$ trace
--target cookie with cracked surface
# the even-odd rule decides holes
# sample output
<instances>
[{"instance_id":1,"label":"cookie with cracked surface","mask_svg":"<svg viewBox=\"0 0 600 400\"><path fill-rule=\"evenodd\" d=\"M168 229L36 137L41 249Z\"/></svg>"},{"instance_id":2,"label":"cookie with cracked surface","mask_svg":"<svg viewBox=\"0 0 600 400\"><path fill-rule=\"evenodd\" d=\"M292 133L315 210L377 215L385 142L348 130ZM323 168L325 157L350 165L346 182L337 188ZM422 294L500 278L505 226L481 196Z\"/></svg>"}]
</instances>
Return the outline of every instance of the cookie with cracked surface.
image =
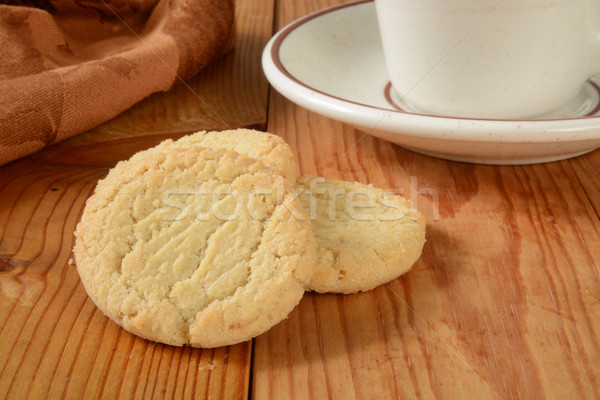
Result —
<instances>
[{"instance_id":1,"label":"cookie with cracked surface","mask_svg":"<svg viewBox=\"0 0 600 400\"><path fill-rule=\"evenodd\" d=\"M163 151L174 148L188 148L194 146L199 146L209 148L233 150L259 160L268 167L284 176L290 183L294 183L298 176L294 154L288 144L280 137L270 133L247 129L235 129L222 131L202 131L184 136L177 140L167 139L155 147L143 151L133 156L133 160L144 157L149 153Z\"/></svg>"},{"instance_id":2,"label":"cookie with cracked surface","mask_svg":"<svg viewBox=\"0 0 600 400\"><path fill-rule=\"evenodd\" d=\"M313 290L319 292L352 293L370 290L377 286L388 282L408 271L420 256L425 240L425 220L422 214L412 208L409 201L400 196L387 193L370 185L334 180L300 177L296 185L299 197L311 220L313 232L317 243L317 263L315 272L309 286Z\"/></svg>"},{"instance_id":3,"label":"cookie with cracked surface","mask_svg":"<svg viewBox=\"0 0 600 400\"><path fill-rule=\"evenodd\" d=\"M151 152L121 163L99 182L94 193L88 200L76 233L74 252L78 271L85 289L98 308L128 331L148 339L174 345L189 345L197 347L213 347L237 343L259 335L286 317L300 300L314 271L315 245L310 223L291 186L282 176L256 160L232 151L193 146Z\"/></svg>"}]
</instances>

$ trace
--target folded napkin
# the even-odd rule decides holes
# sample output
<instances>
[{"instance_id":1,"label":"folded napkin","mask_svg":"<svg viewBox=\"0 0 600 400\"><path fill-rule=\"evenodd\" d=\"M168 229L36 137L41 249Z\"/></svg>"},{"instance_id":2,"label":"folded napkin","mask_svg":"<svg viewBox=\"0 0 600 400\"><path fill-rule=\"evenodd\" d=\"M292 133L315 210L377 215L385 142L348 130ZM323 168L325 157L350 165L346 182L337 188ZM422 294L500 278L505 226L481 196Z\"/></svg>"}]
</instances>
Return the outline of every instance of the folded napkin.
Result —
<instances>
[{"instance_id":1,"label":"folded napkin","mask_svg":"<svg viewBox=\"0 0 600 400\"><path fill-rule=\"evenodd\" d=\"M167 90L177 81L191 77L207 64L222 55L234 45L234 0L8 0L9 5L0 5L0 123L0 165L36 151L48 145L87 130L115 116L154 92Z\"/></svg>"}]
</instances>

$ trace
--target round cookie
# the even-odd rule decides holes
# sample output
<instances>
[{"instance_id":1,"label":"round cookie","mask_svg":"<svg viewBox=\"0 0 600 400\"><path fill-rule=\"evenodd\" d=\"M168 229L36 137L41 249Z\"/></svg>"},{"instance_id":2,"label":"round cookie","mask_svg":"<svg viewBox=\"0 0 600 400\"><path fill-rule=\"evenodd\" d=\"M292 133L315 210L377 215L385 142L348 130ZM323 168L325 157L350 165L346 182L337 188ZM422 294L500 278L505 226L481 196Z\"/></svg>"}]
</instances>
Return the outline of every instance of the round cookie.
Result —
<instances>
[{"instance_id":1,"label":"round cookie","mask_svg":"<svg viewBox=\"0 0 600 400\"><path fill-rule=\"evenodd\" d=\"M94 193L88 200L76 233L74 252L78 271L85 289L98 308L128 331L148 339L174 345L189 345L197 347L213 347L232 344L247 340L265 331L286 317L300 300L313 272L315 249L310 223L292 188L282 176L256 160L232 151L194 147L174 148L164 152L154 151L121 163L99 182Z\"/></svg>"},{"instance_id":2,"label":"round cookie","mask_svg":"<svg viewBox=\"0 0 600 400\"><path fill-rule=\"evenodd\" d=\"M315 272L309 286L313 290L319 292L352 293L369 290L377 286L392 280L409 270L419 257L425 242L425 220L422 214L411 207L409 201L404 198L364 184L318 178L306 178L302 177L297 180L296 188L299 197L311 220L313 232L317 243L317 263Z\"/></svg>"},{"instance_id":3,"label":"round cookie","mask_svg":"<svg viewBox=\"0 0 600 400\"><path fill-rule=\"evenodd\" d=\"M294 154L288 144L279 136L269 133L248 129L234 129L236 130L214 131L208 132L202 131L187 135L177 140L167 139L155 147L136 154L132 159L144 157L149 152L158 152L177 147L182 148L197 146L212 148L233 150L241 154L245 154L260 161L268 167L281 174L293 185L298 175Z\"/></svg>"}]
</instances>

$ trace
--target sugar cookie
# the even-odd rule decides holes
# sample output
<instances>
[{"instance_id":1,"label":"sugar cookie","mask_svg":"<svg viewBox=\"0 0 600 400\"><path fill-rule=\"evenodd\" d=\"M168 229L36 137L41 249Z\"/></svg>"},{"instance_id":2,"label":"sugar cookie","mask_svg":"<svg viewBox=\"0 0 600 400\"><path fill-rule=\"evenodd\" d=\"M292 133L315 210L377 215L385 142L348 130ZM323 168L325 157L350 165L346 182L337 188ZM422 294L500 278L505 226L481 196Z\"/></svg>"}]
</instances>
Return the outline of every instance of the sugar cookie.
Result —
<instances>
[{"instance_id":1,"label":"sugar cookie","mask_svg":"<svg viewBox=\"0 0 600 400\"><path fill-rule=\"evenodd\" d=\"M74 252L78 271L86 291L98 307L113 320L129 331L148 339L174 345L189 345L197 347L212 347L232 344L247 340L265 331L286 317L299 301L312 276L315 257L315 244L308 218L291 187L283 177L253 158L230 151L192 146L188 148L165 148L132 157L129 161L122 162L98 183L94 194L88 199L81 221L77 226Z\"/></svg>"},{"instance_id":2,"label":"sugar cookie","mask_svg":"<svg viewBox=\"0 0 600 400\"><path fill-rule=\"evenodd\" d=\"M309 286L313 291L322 292L351 293L368 290L394 279L409 270L419 257L425 242L425 220L422 214L411 207L409 201L400 196L387 193L380 189L364 184L318 178L308 178L300 177L296 185L300 200L311 218L313 233L317 243L317 266Z\"/></svg>"}]
</instances>

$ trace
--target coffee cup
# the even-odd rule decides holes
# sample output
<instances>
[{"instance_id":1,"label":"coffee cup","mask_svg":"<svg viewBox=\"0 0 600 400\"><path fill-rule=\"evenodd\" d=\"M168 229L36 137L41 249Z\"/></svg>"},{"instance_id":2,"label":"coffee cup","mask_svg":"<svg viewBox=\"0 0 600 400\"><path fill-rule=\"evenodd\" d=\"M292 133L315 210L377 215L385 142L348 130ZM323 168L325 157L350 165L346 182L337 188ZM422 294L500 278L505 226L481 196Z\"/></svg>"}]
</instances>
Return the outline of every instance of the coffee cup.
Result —
<instances>
[{"instance_id":1,"label":"coffee cup","mask_svg":"<svg viewBox=\"0 0 600 400\"><path fill-rule=\"evenodd\" d=\"M546 115L550 115L577 96L587 79L600 72L600 1L594 0L375 0L377 14L386 64L395 93L407 111L446 116L498 119L542 118Z\"/></svg>"}]
</instances>

